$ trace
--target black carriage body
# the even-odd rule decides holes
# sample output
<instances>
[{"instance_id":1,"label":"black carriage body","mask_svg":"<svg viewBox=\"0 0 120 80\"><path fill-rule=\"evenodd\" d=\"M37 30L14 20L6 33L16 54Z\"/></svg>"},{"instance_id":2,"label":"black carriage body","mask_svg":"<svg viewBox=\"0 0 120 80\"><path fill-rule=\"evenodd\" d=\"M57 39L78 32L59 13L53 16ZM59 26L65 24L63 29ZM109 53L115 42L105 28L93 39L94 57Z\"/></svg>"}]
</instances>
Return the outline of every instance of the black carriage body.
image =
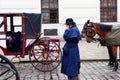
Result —
<instances>
[{"instance_id":1,"label":"black carriage body","mask_svg":"<svg viewBox=\"0 0 120 80\"><path fill-rule=\"evenodd\" d=\"M24 55L29 55L29 59L31 63L37 70L45 72L51 71L57 68L59 65L61 61L62 53L60 47L60 40L58 39L53 39L46 37L41 38L41 14L29 13L8 13L6 14L0 14L0 40L5 40L6 42L6 47L8 48L2 47L4 46L0 44L0 48L1 48L5 56L6 55L12 55L16 57L20 57L19 56L23 58L26 56ZM1 34L2 35L6 36L3 38L1 38ZM28 38L31 41L27 43Z\"/></svg>"}]
</instances>

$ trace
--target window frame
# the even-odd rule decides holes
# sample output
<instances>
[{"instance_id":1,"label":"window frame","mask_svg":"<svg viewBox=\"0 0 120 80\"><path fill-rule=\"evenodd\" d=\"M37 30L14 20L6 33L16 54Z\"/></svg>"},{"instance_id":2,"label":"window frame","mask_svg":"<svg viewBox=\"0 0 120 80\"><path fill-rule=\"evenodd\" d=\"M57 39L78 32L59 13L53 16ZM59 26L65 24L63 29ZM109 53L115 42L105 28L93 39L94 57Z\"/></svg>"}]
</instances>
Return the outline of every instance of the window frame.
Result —
<instances>
[{"instance_id":1,"label":"window frame","mask_svg":"<svg viewBox=\"0 0 120 80\"><path fill-rule=\"evenodd\" d=\"M100 22L117 22L117 0L100 0Z\"/></svg>"},{"instance_id":2,"label":"window frame","mask_svg":"<svg viewBox=\"0 0 120 80\"><path fill-rule=\"evenodd\" d=\"M44 23L44 24L57 23L59 22L59 13L58 12L60 12L58 11L58 0L47 0L45 1L45 0L41 0L41 12L42 12L42 19L43 19L42 23ZM43 5L45 3L46 4L46 6ZM45 3L46 1L47 3ZM42 2L42 1L44 1ZM49 3L47 4L47 3ZM53 1L53 2L52 2ZM44 3L43 2L44 2ZM53 4L52 4L53 3ZM52 7L51 7L52 6Z\"/></svg>"}]
</instances>

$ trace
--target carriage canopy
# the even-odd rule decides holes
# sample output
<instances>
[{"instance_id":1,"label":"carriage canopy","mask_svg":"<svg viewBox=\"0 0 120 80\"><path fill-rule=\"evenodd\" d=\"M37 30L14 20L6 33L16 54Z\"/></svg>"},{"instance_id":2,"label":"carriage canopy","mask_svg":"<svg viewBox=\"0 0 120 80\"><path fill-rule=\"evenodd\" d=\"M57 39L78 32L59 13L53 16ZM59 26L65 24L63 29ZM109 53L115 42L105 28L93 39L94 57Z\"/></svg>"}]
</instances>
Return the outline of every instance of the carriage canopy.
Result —
<instances>
[{"instance_id":1,"label":"carriage canopy","mask_svg":"<svg viewBox=\"0 0 120 80\"><path fill-rule=\"evenodd\" d=\"M24 13L25 19L24 17L24 21L26 28L26 33L27 37L34 37L36 33L37 34L41 32L41 14L29 13Z\"/></svg>"},{"instance_id":2,"label":"carriage canopy","mask_svg":"<svg viewBox=\"0 0 120 80\"><path fill-rule=\"evenodd\" d=\"M41 14L39 13L1 13L0 16L0 35L1 33L5 34L9 31L13 32L22 31L24 27L24 30L26 34L27 37L35 37L35 34L37 34L41 32Z\"/></svg>"}]
</instances>

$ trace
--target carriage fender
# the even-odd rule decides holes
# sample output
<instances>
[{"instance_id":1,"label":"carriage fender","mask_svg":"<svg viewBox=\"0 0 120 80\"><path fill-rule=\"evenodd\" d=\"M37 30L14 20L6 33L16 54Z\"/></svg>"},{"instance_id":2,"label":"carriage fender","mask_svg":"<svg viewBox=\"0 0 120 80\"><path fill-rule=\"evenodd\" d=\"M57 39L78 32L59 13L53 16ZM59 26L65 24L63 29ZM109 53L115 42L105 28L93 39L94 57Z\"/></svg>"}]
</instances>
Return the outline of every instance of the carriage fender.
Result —
<instances>
[{"instance_id":1,"label":"carriage fender","mask_svg":"<svg viewBox=\"0 0 120 80\"><path fill-rule=\"evenodd\" d=\"M1 46L0 47L0 48L3 54L5 55L9 54L8 53L7 49Z\"/></svg>"}]
</instances>

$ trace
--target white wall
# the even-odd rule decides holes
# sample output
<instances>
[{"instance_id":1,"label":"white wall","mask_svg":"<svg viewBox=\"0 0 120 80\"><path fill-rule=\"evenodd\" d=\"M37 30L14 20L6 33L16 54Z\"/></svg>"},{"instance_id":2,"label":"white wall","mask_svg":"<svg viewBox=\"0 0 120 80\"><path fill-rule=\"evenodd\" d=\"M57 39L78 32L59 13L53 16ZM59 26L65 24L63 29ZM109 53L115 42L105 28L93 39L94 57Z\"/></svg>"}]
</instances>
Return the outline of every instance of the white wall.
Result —
<instances>
[{"instance_id":1,"label":"white wall","mask_svg":"<svg viewBox=\"0 0 120 80\"><path fill-rule=\"evenodd\" d=\"M99 22L100 22L100 1L98 0L59 0L58 4L59 2L59 24L53 24L55 25L51 24L43 24L42 26L42 30L45 29L49 29L53 28L58 29L58 33L59 35L55 37L63 38L62 37L65 27L64 23L65 23L66 18L70 18L69 17L73 18L76 23L77 24L80 31L81 31L82 28L84 23L89 19L92 21Z\"/></svg>"},{"instance_id":2,"label":"white wall","mask_svg":"<svg viewBox=\"0 0 120 80\"><path fill-rule=\"evenodd\" d=\"M84 22L88 19L95 20L95 21L99 21L100 8L99 4L100 6L100 4L99 0L91 0L93 1L89 0L60 0L59 7L60 5L60 10L59 17L60 15L59 19L60 17L60 23L64 23L65 19L69 17L70 17L74 18L77 23L80 24Z\"/></svg>"},{"instance_id":3,"label":"white wall","mask_svg":"<svg viewBox=\"0 0 120 80\"><path fill-rule=\"evenodd\" d=\"M117 14L119 25L120 23L120 0L117 0L117 7L118 5L117 10L118 13Z\"/></svg>"},{"instance_id":4,"label":"white wall","mask_svg":"<svg viewBox=\"0 0 120 80\"><path fill-rule=\"evenodd\" d=\"M41 13L41 2L40 1L42 0L0 0L0 13L10 13L14 12L19 13L23 12L34 13Z\"/></svg>"},{"instance_id":5,"label":"white wall","mask_svg":"<svg viewBox=\"0 0 120 80\"><path fill-rule=\"evenodd\" d=\"M99 22L100 22L100 0L59 0L59 18L60 28L59 28L60 30L60 35L58 36L62 36L61 34L63 34L64 25L63 25L65 22L66 18L70 18L69 17L73 18L76 23L77 24L80 31L81 31L84 23L89 19L92 21Z\"/></svg>"},{"instance_id":6,"label":"white wall","mask_svg":"<svg viewBox=\"0 0 120 80\"><path fill-rule=\"evenodd\" d=\"M65 24L64 26L65 20L66 18L71 17L72 17L77 24L79 29L80 29L81 32L81 30L83 25L89 18L92 21L96 22L100 22L100 0L58 0L59 6L59 23L57 24L42 24L42 31L41 31L43 34L43 30L46 29L58 29L58 34L60 35L56 36L50 36L53 37L62 37L64 30ZM19 0L0 0L0 13L13 12L28 12L37 13L41 13L41 3L40 1L42 0L21 0L23 1ZM120 0L117 0L118 4L117 2L118 8L117 6L118 10L117 16L118 18L118 24L120 21ZM114 23L107 23L110 24L116 24Z\"/></svg>"}]
</instances>

